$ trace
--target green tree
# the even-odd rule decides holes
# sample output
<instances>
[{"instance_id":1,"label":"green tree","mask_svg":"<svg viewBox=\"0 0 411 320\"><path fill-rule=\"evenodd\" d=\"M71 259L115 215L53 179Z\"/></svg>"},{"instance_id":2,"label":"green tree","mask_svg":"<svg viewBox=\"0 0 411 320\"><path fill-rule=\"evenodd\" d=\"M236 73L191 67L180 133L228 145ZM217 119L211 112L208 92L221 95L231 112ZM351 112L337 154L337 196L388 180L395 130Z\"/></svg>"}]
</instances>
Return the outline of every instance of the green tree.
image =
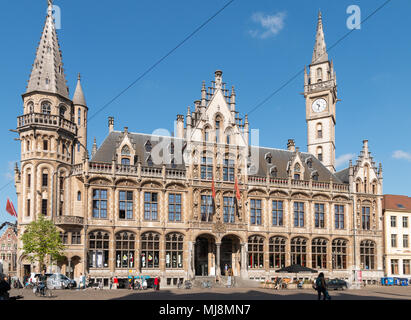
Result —
<instances>
[{"instance_id":1,"label":"green tree","mask_svg":"<svg viewBox=\"0 0 411 320\"><path fill-rule=\"evenodd\" d=\"M63 244L58 230L52 221L44 219L41 215L38 220L30 223L22 236L23 248L24 253L32 263L36 261L40 263L40 269L41 271L45 264L45 259L49 256L53 260L61 259L65 248Z\"/></svg>"}]
</instances>

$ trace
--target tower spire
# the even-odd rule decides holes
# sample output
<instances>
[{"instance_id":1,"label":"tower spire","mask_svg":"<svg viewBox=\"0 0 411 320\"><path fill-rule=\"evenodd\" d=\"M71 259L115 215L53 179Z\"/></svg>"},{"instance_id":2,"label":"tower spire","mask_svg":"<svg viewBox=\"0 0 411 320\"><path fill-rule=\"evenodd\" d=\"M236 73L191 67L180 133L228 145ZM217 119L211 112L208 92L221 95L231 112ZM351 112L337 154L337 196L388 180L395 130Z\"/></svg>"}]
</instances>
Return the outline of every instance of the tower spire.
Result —
<instances>
[{"instance_id":1,"label":"tower spire","mask_svg":"<svg viewBox=\"0 0 411 320\"><path fill-rule=\"evenodd\" d=\"M81 76L79 72L78 77L78 79L76 88L75 92L73 96L73 104L76 105L87 106L83 91L81 84Z\"/></svg>"},{"instance_id":2,"label":"tower spire","mask_svg":"<svg viewBox=\"0 0 411 320\"><path fill-rule=\"evenodd\" d=\"M30 93L36 91L58 94L66 98L69 98L69 91L66 82L63 66L62 56L58 40L55 24L53 17L53 0L48 0L48 12L46 20L39 44L31 73L29 79L26 93Z\"/></svg>"},{"instance_id":3,"label":"tower spire","mask_svg":"<svg viewBox=\"0 0 411 320\"><path fill-rule=\"evenodd\" d=\"M324 35L322 19L322 15L321 11L319 11L318 16L317 29L316 36L316 40L314 48L312 60L312 64L314 64L328 61L328 56Z\"/></svg>"}]
</instances>

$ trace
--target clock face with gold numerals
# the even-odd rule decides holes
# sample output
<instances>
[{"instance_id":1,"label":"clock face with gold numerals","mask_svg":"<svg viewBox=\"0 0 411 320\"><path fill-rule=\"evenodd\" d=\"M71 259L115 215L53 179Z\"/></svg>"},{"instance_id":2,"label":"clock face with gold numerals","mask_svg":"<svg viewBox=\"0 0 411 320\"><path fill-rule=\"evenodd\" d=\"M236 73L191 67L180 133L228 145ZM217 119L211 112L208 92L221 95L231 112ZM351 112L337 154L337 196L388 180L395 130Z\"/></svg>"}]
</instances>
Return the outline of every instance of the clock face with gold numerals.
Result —
<instances>
[{"instance_id":1,"label":"clock face with gold numerals","mask_svg":"<svg viewBox=\"0 0 411 320\"><path fill-rule=\"evenodd\" d=\"M312 108L313 112L318 113L322 112L326 109L327 105L327 103L325 99L321 98L316 100L315 100L312 105Z\"/></svg>"}]
</instances>

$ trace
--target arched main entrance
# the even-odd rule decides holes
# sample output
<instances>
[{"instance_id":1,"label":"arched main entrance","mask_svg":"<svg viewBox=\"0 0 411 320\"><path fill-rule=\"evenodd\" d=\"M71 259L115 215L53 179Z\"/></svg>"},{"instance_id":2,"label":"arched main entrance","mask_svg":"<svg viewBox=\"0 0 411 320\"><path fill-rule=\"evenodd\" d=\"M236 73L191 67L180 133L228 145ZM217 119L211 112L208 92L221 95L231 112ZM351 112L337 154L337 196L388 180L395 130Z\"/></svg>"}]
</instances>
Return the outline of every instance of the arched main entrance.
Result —
<instances>
[{"instance_id":1,"label":"arched main entrance","mask_svg":"<svg viewBox=\"0 0 411 320\"><path fill-rule=\"evenodd\" d=\"M239 276L241 269L241 249L240 240L237 236L233 235L227 235L222 238L221 244L220 263L221 275L228 275L230 268L232 271L232 276Z\"/></svg>"},{"instance_id":2,"label":"arched main entrance","mask_svg":"<svg viewBox=\"0 0 411 320\"><path fill-rule=\"evenodd\" d=\"M215 239L212 235L204 234L197 237L195 244L195 276L216 276L215 261Z\"/></svg>"}]
</instances>

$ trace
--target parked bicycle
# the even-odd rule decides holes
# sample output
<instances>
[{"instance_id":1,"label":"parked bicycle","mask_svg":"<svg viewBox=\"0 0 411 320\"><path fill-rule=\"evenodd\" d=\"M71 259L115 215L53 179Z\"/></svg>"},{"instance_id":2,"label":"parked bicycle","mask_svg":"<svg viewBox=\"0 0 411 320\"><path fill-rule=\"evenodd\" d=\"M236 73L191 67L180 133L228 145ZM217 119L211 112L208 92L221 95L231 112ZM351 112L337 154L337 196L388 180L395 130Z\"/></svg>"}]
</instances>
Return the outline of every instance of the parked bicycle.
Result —
<instances>
[{"instance_id":1,"label":"parked bicycle","mask_svg":"<svg viewBox=\"0 0 411 320\"><path fill-rule=\"evenodd\" d=\"M191 281L187 280L186 281L182 282L184 281L179 281L177 285L178 289L182 289L182 288L186 289L190 289L192 288L192 284Z\"/></svg>"}]
</instances>

